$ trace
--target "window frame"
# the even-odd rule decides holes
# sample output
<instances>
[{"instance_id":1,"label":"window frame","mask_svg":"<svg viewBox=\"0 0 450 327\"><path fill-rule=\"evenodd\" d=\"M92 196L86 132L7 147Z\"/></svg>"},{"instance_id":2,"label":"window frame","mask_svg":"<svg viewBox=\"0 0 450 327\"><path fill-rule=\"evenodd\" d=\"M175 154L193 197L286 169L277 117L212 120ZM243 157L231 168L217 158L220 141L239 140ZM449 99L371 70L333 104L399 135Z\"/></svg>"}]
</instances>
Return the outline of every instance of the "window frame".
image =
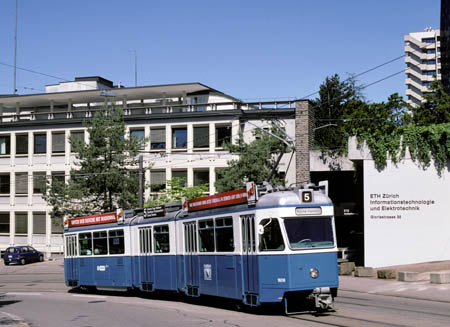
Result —
<instances>
[{"instance_id":1,"label":"window frame","mask_svg":"<svg viewBox=\"0 0 450 327\"><path fill-rule=\"evenodd\" d=\"M39 155L46 154L47 152L47 133L34 133L33 136L33 154L37 154ZM36 142L41 139L41 136L44 140L44 142L40 143ZM40 148L38 147L43 147L43 149L37 150Z\"/></svg>"},{"instance_id":2,"label":"window frame","mask_svg":"<svg viewBox=\"0 0 450 327\"><path fill-rule=\"evenodd\" d=\"M15 154L19 156L27 156L29 153L29 138L28 134L16 134L16 145ZM22 144L24 142L27 144Z\"/></svg>"},{"instance_id":3,"label":"window frame","mask_svg":"<svg viewBox=\"0 0 450 327\"><path fill-rule=\"evenodd\" d=\"M1 134L0 137L0 156L10 156L11 152L11 135L9 134ZM5 140L3 144L1 141L2 139ZM2 145L4 145L4 151L1 150L3 149Z\"/></svg>"}]
</instances>

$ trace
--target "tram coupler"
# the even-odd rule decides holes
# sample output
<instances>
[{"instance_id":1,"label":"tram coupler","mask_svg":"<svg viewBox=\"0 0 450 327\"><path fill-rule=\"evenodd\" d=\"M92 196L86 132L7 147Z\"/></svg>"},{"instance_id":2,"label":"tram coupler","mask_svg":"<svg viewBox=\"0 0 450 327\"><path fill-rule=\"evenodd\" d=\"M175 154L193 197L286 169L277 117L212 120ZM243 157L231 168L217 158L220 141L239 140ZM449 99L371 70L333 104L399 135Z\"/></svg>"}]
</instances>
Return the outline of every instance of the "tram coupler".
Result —
<instances>
[{"instance_id":1,"label":"tram coupler","mask_svg":"<svg viewBox=\"0 0 450 327\"><path fill-rule=\"evenodd\" d=\"M314 298L315 304L316 309L319 311L334 310L334 306L333 297L331 293L330 287L319 287L314 289L310 296L310 298Z\"/></svg>"}]
</instances>

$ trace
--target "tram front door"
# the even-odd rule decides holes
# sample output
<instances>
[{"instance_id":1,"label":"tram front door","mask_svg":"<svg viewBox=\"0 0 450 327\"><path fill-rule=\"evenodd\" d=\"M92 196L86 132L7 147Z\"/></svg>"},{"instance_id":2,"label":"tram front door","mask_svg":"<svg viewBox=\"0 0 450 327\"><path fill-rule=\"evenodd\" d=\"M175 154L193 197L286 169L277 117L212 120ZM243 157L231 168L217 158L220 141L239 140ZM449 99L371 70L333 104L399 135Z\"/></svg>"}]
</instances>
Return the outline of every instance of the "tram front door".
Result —
<instances>
[{"instance_id":1,"label":"tram front door","mask_svg":"<svg viewBox=\"0 0 450 327\"><path fill-rule=\"evenodd\" d=\"M67 235L65 238L66 243L65 254L65 260L64 264L65 274L66 283L70 286L78 286L79 277L79 273L78 262L75 258L78 254L77 245L77 235Z\"/></svg>"},{"instance_id":2,"label":"tram front door","mask_svg":"<svg viewBox=\"0 0 450 327\"><path fill-rule=\"evenodd\" d=\"M197 251L197 227L196 222L184 223L185 250L185 256L184 260L185 266L186 294L190 296L199 296L199 265Z\"/></svg>"},{"instance_id":3,"label":"tram front door","mask_svg":"<svg viewBox=\"0 0 450 327\"><path fill-rule=\"evenodd\" d=\"M256 253L255 226L255 218L253 214L249 215L245 215L241 216L242 224L242 239L243 255L242 259L244 287L244 302L250 305L257 305L258 301L258 265Z\"/></svg>"}]
</instances>

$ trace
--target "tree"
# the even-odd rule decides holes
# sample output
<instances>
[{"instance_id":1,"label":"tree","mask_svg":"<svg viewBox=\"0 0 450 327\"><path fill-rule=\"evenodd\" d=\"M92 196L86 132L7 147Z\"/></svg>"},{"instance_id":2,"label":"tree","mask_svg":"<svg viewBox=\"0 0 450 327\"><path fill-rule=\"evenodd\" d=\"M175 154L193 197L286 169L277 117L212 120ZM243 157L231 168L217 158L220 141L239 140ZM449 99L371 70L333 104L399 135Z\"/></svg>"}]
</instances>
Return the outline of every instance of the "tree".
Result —
<instances>
[{"instance_id":1,"label":"tree","mask_svg":"<svg viewBox=\"0 0 450 327\"><path fill-rule=\"evenodd\" d=\"M431 92L424 95L425 101L418 106L410 106L409 109L410 113L408 116L409 121L416 126L426 126L434 124L450 123L450 96L446 93L442 84L440 81L434 80L430 88Z\"/></svg>"},{"instance_id":2,"label":"tree","mask_svg":"<svg viewBox=\"0 0 450 327\"><path fill-rule=\"evenodd\" d=\"M138 202L137 196L138 192L137 156L143 141L126 137L126 131L123 119L123 111L119 108L105 106L102 110L96 112L92 120L84 125L87 129L89 136L89 143L73 138L69 139L76 157L75 166L70 173L70 179L66 182L54 179L48 182L47 191L44 197L48 205L52 206L51 217L81 216L89 214L115 211L116 207L126 209L136 207Z\"/></svg>"},{"instance_id":3,"label":"tree","mask_svg":"<svg viewBox=\"0 0 450 327\"><path fill-rule=\"evenodd\" d=\"M228 167L218 172L218 179L215 184L217 192L224 192L229 190L238 189L245 186L246 182L252 181L259 184L267 180L275 164L277 158L274 154L283 152L284 144L281 140L258 129L254 129L253 134L255 140L249 144L245 142L241 134L236 144L227 143L224 148L234 154L239 155L239 159L228 161ZM270 182L275 184L284 185L284 179L277 170ZM272 124L270 132L282 138L285 138L282 132Z\"/></svg>"},{"instance_id":4,"label":"tree","mask_svg":"<svg viewBox=\"0 0 450 327\"><path fill-rule=\"evenodd\" d=\"M349 111L349 107L354 108L360 104L364 104L360 89L356 84L355 79L351 77L347 80L341 81L339 75L336 74L330 77L327 77L320 87L319 92L319 97L312 101L315 119L315 128L314 139L315 147L320 149L330 154L336 154L340 155L346 152L348 134L345 128L342 124L342 120Z\"/></svg>"},{"instance_id":5,"label":"tree","mask_svg":"<svg viewBox=\"0 0 450 327\"><path fill-rule=\"evenodd\" d=\"M150 200L145 203L145 207L151 207L181 201L182 197L185 197L189 200L203 196L208 190L208 184L205 184L197 186L186 186L185 179L183 178L175 177L167 181L167 186L158 196L158 198Z\"/></svg>"}]
</instances>

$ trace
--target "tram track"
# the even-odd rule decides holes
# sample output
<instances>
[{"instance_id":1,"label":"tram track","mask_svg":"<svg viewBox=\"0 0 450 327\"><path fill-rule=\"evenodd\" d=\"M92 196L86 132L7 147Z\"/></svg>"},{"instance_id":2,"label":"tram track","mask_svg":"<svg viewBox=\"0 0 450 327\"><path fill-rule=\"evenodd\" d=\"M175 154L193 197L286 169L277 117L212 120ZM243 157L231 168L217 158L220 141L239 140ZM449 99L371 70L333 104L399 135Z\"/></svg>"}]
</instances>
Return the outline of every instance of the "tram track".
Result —
<instances>
[{"instance_id":1,"label":"tram track","mask_svg":"<svg viewBox=\"0 0 450 327\"><path fill-rule=\"evenodd\" d=\"M391 323L384 321L379 321L346 316L342 315L332 314L326 317L322 316L314 317L316 318L310 317L310 318L298 316L290 316L291 319L295 319L300 321L316 323L323 326L348 327L358 327L362 326L367 327L383 326L400 327L409 327L409 325ZM327 321L323 320L323 318L331 318Z\"/></svg>"}]
</instances>

